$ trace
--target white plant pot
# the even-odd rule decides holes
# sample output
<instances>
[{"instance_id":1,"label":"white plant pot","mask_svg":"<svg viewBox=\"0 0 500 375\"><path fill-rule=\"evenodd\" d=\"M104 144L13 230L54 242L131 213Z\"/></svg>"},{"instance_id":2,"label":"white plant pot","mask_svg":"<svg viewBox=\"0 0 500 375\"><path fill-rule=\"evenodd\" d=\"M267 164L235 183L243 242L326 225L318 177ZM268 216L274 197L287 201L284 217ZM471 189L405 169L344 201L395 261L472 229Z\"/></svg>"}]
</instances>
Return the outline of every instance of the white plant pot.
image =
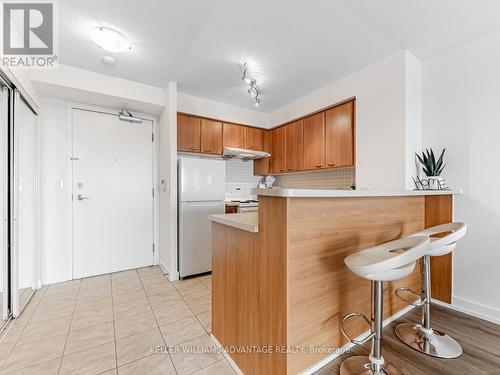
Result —
<instances>
[{"instance_id":1,"label":"white plant pot","mask_svg":"<svg viewBox=\"0 0 500 375\"><path fill-rule=\"evenodd\" d=\"M440 176L427 176L424 178L428 180L428 185L427 190L441 190L444 185L444 178Z\"/></svg>"}]
</instances>

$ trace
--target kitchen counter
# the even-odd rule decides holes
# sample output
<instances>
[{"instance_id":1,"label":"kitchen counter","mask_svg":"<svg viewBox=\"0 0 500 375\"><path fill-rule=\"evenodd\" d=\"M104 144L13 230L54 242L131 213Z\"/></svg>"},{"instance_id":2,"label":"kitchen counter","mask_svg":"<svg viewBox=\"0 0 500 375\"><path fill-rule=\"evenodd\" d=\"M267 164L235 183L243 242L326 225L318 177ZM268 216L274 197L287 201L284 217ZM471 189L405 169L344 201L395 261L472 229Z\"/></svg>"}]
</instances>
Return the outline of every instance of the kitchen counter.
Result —
<instances>
[{"instance_id":1,"label":"kitchen counter","mask_svg":"<svg viewBox=\"0 0 500 375\"><path fill-rule=\"evenodd\" d=\"M235 351L228 354L245 375L271 374L293 375L310 369L348 342L339 329L341 318L354 310L370 316L371 296L370 282L360 278L347 269L344 262L345 257L367 248L414 234L426 228L453 221L453 197L460 190L440 191L398 191L279 189L253 189L259 200L259 212L212 216L212 334L223 347L245 348L256 346L263 351ZM452 253L441 257L432 257L431 267L433 298L451 304L452 266ZM395 316L408 306L394 295L395 288L404 287L419 290L419 270L416 266L412 274L400 280L386 283L384 290L384 319ZM366 330L366 325L360 320L353 321L351 329L355 338ZM278 348L298 348L298 350L284 351ZM268 352L264 348L277 348Z\"/></svg>"},{"instance_id":2,"label":"kitchen counter","mask_svg":"<svg viewBox=\"0 0 500 375\"><path fill-rule=\"evenodd\" d=\"M211 215L210 218L211 221L253 233L258 233L258 212L256 211L254 212L237 213L229 214L223 214Z\"/></svg>"},{"instance_id":3,"label":"kitchen counter","mask_svg":"<svg viewBox=\"0 0 500 375\"><path fill-rule=\"evenodd\" d=\"M260 189L256 188L252 189L252 194L262 196L285 197L295 198L318 197L379 197L402 196L426 196L458 194L462 193L461 189L447 190L342 190L308 189L290 189L277 187L275 188Z\"/></svg>"}]
</instances>

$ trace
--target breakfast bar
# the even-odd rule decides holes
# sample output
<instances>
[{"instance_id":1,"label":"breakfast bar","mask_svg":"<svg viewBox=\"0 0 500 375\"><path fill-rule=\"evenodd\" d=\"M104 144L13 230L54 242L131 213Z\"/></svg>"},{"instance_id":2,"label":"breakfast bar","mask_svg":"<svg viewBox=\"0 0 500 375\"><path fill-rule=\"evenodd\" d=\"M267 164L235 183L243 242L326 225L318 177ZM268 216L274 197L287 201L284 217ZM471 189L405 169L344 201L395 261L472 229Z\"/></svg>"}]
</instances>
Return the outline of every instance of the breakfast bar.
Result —
<instances>
[{"instance_id":1,"label":"breakfast bar","mask_svg":"<svg viewBox=\"0 0 500 375\"><path fill-rule=\"evenodd\" d=\"M363 249L413 234L425 228L452 221L452 198L458 191L365 191L290 189L268 189L254 189L259 199L259 213L212 215L212 335L227 351L231 358L244 374L296 374L306 371L333 354L348 342L339 329L341 318L354 310L370 316L371 294L369 282L350 273L343 262L347 256ZM451 302L451 255L433 258L431 266L433 298L446 302ZM385 283L384 294L384 319L389 318L407 308L407 304L394 296L394 289L404 286L419 291L419 275L417 266L411 275L401 280ZM360 320L352 323L349 330L359 336L369 328Z\"/></svg>"}]
</instances>

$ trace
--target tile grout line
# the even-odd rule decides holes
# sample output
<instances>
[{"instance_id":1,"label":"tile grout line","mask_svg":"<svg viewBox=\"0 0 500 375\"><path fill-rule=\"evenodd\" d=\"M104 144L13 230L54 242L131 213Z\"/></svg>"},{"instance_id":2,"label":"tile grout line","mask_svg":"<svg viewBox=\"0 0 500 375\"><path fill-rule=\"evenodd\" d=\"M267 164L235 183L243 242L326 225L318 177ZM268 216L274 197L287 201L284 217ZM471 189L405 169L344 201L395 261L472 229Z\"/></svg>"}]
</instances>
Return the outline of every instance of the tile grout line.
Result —
<instances>
[{"instance_id":1,"label":"tile grout line","mask_svg":"<svg viewBox=\"0 0 500 375\"><path fill-rule=\"evenodd\" d=\"M114 312L113 285L113 280L111 272L109 275L110 279L111 299L112 309L113 329L114 342L115 352L115 365L116 373L118 373L118 367L117 354L118 356L117 349L116 329L116 326Z\"/></svg>"},{"instance_id":2,"label":"tile grout line","mask_svg":"<svg viewBox=\"0 0 500 375\"><path fill-rule=\"evenodd\" d=\"M49 288L49 285L44 291L38 302L34 308L33 311L28 319L28 320L24 326L21 326L22 328L21 332L10 350L8 355L5 359L2 364L2 366L7 362L11 355L14 349L17 345L19 341L19 340L31 321L32 318L39 305L45 296L46 293ZM9 331L14 324L15 324L15 320L19 318L19 316L12 321L12 325L9 329ZM29 303L29 301L27 305L26 305L21 313L22 314L25 310ZM28 365L27 367L23 367L25 368L29 367Z\"/></svg>"},{"instance_id":3,"label":"tile grout line","mask_svg":"<svg viewBox=\"0 0 500 375\"><path fill-rule=\"evenodd\" d=\"M174 283L173 285L177 292L193 314L198 321L202 326L209 336L211 334L207 330L201 321L198 317L197 314L195 314L188 302L180 292L175 285ZM199 284L200 282L204 287L208 289L201 281L197 280ZM200 312L200 314L208 311L211 311L212 306L209 310L202 312ZM186 340L189 341L191 340ZM211 290L210 291L211 293Z\"/></svg>"},{"instance_id":4,"label":"tile grout line","mask_svg":"<svg viewBox=\"0 0 500 375\"><path fill-rule=\"evenodd\" d=\"M153 308L150 301L149 296L144 286L144 284L141 276L137 270L138 269L136 269L140 282L146 296L146 297L154 318L163 341L163 343L167 348L167 344L164 336L162 331L161 330L159 323ZM167 350L167 353L174 369L175 373L178 374L178 372L176 368L173 360L169 352ZM164 278L166 279L168 283L170 283L169 279ZM154 356L154 353L150 354ZM143 357L145 358L149 357L148 355L147 357Z\"/></svg>"},{"instance_id":5,"label":"tile grout line","mask_svg":"<svg viewBox=\"0 0 500 375\"><path fill-rule=\"evenodd\" d=\"M188 307L198 321L204 329L211 341L210 334L204 326L200 319L198 318L197 313L196 315L187 301L174 284L173 285L176 290ZM227 361L223 356L220 360L201 368L194 371L186 375L191 375L199 371L203 370L220 362L224 361L228 362ZM201 280L197 280L198 283L200 283L211 292L211 288L210 290ZM203 336L197 336L199 337L193 338L184 342L182 343L184 343L188 342ZM206 311L212 311L210 310L212 309L208 310ZM200 314L202 313L204 312L200 312ZM181 342L179 345L182 344Z\"/></svg>"},{"instance_id":6,"label":"tile grout line","mask_svg":"<svg viewBox=\"0 0 500 375\"><path fill-rule=\"evenodd\" d=\"M77 295L73 306L73 311L72 311L70 323L68 329L66 336L66 338L61 356L58 369L58 375L59 375L62 367L62 363L67 343L70 331L71 331L71 327L73 320L74 314L76 307L76 306L80 292L81 287L82 283L82 279L80 279L80 283L78 289Z\"/></svg>"}]
</instances>

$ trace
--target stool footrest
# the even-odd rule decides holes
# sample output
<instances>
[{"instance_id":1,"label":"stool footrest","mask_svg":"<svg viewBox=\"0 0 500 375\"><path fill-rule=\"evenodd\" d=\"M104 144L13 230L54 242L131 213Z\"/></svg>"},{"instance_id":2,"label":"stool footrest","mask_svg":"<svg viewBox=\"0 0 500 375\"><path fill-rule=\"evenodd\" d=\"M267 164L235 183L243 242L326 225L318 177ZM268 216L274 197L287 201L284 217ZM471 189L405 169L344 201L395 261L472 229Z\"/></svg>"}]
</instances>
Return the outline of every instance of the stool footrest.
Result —
<instances>
[{"instance_id":1,"label":"stool footrest","mask_svg":"<svg viewBox=\"0 0 500 375\"><path fill-rule=\"evenodd\" d=\"M349 320L353 318L363 318L370 328L371 330L371 323L365 315L357 312L353 312L343 317L343 318L340 325L341 331L344 336L349 339L350 342L355 344L357 345L361 345L367 342L372 338L373 338L375 334L376 333L370 330L370 334L365 338L361 340L357 340L351 337L344 329L344 323Z\"/></svg>"},{"instance_id":2,"label":"stool footrest","mask_svg":"<svg viewBox=\"0 0 500 375\"><path fill-rule=\"evenodd\" d=\"M397 297L410 305L417 307L422 306L425 302L426 304L426 299L421 297L421 295L409 288L405 287L402 287L395 289L394 293ZM410 293L418 297L419 301L415 302L413 302L405 298L401 295L401 292L405 292Z\"/></svg>"}]
</instances>

